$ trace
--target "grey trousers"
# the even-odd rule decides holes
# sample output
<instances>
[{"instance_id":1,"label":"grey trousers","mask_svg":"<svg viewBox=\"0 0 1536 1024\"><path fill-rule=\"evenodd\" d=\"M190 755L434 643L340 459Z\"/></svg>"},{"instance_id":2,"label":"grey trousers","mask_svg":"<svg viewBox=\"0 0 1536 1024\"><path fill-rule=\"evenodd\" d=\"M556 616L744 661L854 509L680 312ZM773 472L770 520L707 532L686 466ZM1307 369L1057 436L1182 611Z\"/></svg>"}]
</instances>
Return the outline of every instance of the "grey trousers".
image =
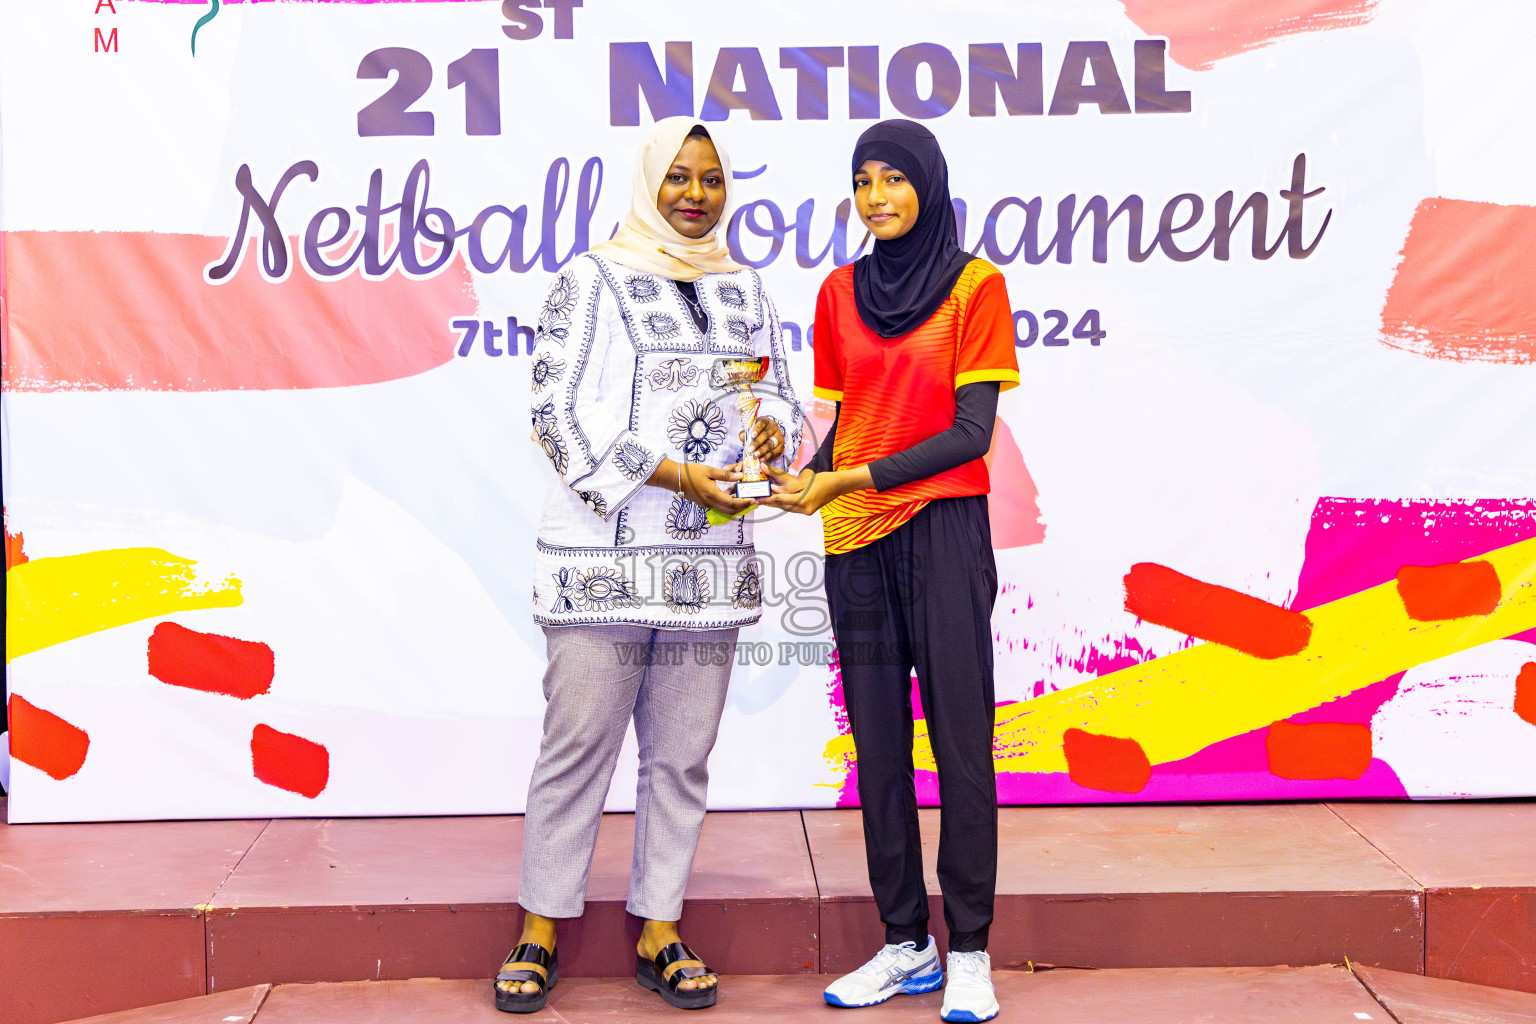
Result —
<instances>
[{"instance_id":1,"label":"grey trousers","mask_svg":"<svg viewBox=\"0 0 1536 1024\"><path fill-rule=\"evenodd\" d=\"M581 916L603 804L631 716L640 748L634 850L627 910L639 918L678 921L704 817L709 755L715 742L731 670L738 630L664 631L633 625L545 626L549 664L542 683L547 702L539 755L530 780L518 902L528 911L551 919Z\"/></svg>"}]
</instances>

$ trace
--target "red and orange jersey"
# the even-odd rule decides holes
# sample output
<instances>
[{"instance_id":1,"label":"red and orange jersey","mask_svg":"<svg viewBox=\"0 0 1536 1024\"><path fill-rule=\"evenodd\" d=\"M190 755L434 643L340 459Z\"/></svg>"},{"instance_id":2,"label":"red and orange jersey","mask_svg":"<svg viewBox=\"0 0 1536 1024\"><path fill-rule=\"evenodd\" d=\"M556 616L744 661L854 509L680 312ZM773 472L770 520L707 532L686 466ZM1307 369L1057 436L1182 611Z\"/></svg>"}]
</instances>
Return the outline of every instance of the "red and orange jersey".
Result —
<instances>
[{"instance_id":1,"label":"red and orange jersey","mask_svg":"<svg viewBox=\"0 0 1536 1024\"><path fill-rule=\"evenodd\" d=\"M1002 274L988 262L975 258L965 267L947 299L920 327L888 340L871 331L859 318L855 302L852 264L836 269L824 282L818 295L814 333L814 393L820 398L841 403L834 442L834 469L856 467L908 448L949 428L954 422L956 389L969 382L998 381L1004 391L1019 384L1011 308ZM893 531L934 498L986 494L991 488L985 460L976 459L930 478L913 481L885 492L859 491L838 498L822 508L826 554L839 554L861 547Z\"/></svg>"}]
</instances>

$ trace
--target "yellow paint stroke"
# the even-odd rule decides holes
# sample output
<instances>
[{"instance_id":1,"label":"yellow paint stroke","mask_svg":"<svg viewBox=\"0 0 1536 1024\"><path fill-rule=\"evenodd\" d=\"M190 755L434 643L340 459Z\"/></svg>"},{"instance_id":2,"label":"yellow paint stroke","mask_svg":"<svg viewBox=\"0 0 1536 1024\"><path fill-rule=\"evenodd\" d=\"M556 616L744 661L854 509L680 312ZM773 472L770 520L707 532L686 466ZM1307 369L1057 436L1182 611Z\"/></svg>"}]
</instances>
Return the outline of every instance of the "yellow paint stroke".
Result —
<instances>
[{"instance_id":1,"label":"yellow paint stroke","mask_svg":"<svg viewBox=\"0 0 1536 1024\"><path fill-rule=\"evenodd\" d=\"M12 567L6 574L7 598L6 661L82 636L137 621L181 611L237 606L242 603L241 580L232 576L219 580L200 579L194 568L197 563L157 548L124 548L34 559Z\"/></svg>"},{"instance_id":2,"label":"yellow paint stroke","mask_svg":"<svg viewBox=\"0 0 1536 1024\"><path fill-rule=\"evenodd\" d=\"M1424 623L1408 619L1395 580L1305 611L1314 626L1310 644L1296 655L1264 660L1218 644L1203 644L1040 697L997 709L993 759L999 772L1067 772L1062 735L1071 728L1138 741L1153 765L1183 759L1218 741L1258 729L1359 690L1397 672L1536 627L1536 539L1530 539L1467 560L1492 562L1501 583L1503 597L1491 615ZM914 762L918 769L937 770L924 720L915 723ZM846 767L856 757L852 736L839 736L827 744L826 756L833 765Z\"/></svg>"}]
</instances>

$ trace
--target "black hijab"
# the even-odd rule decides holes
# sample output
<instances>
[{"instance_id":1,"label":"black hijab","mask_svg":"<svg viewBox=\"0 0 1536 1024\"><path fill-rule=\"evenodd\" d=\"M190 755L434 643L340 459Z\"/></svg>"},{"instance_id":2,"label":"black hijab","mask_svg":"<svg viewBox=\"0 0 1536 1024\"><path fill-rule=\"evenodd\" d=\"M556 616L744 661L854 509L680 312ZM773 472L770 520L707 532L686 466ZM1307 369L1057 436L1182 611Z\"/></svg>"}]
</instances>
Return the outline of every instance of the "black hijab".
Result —
<instances>
[{"instance_id":1,"label":"black hijab","mask_svg":"<svg viewBox=\"0 0 1536 1024\"><path fill-rule=\"evenodd\" d=\"M855 145L852 167L855 176L865 160L881 160L905 174L918 195L919 211L915 224L906 234L889 241L876 240L872 253L859 259L853 268L856 308L863 323L885 339L909 332L927 320L947 298L971 256L961 248L948 185L947 165L935 136L920 124L909 120L895 119L880 122L864 132Z\"/></svg>"}]
</instances>

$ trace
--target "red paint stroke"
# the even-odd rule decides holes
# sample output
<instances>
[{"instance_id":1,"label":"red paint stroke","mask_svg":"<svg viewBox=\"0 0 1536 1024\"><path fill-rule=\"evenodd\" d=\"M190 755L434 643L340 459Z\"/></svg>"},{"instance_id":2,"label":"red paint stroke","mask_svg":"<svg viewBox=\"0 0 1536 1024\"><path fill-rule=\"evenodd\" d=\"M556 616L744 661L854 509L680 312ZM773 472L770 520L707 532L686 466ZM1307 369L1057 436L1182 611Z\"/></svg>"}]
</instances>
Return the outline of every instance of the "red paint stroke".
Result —
<instances>
[{"instance_id":1,"label":"red paint stroke","mask_svg":"<svg viewBox=\"0 0 1536 1024\"><path fill-rule=\"evenodd\" d=\"M1304 33L1335 30L1365 24L1375 16L1377 0L1179 0L1122 0L1129 19L1149 35L1168 37L1170 56L1182 66L1196 70L1207 70L1219 60L1273 43L1283 38Z\"/></svg>"},{"instance_id":2,"label":"red paint stroke","mask_svg":"<svg viewBox=\"0 0 1536 1024\"><path fill-rule=\"evenodd\" d=\"M1306 610L1391 581L1404 564L1433 565L1473 559L1495 549L1536 537L1536 499L1392 499L1324 497L1314 507L1296 596L1290 607Z\"/></svg>"},{"instance_id":3,"label":"red paint stroke","mask_svg":"<svg viewBox=\"0 0 1536 1024\"><path fill-rule=\"evenodd\" d=\"M1517 676L1513 709L1520 718L1531 724L1536 725L1536 662L1528 662L1521 669Z\"/></svg>"},{"instance_id":4,"label":"red paint stroke","mask_svg":"<svg viewBox=\"0 0 1536 1024\"><path fill-rule=\"evenodd\" d=\"M85 761L90 743L88 733L51 712L38 708L13 692L8 701L11 756L45 773L56 780L63 780L79 772Z\"/></svg>"},{"instance_id":5,"label":"red paint stroke","mask_svg":"<svg viewBox=\"0 0 1536 1024\"><path fill-rule=\"evenodd\" d=\"M1296 597L1289 606L1302 611L1393 580L1404 564L1432 565L1472 559L1494 549L1536 538L1536 499L1366 499L1323 497L1314 506ZM1514 634L1511 638L1536 643L1536 629Z\"/></svg>"},{"instance_id":6,"label":"red paint stroke","mask_svg":"<svg viewBox=\"0 0 1536 1024\"><path fill-rule=\"evenodd\" d=\"M1501 598L1500 581L1492 564L1485 561L1469 561L1430 566L1403 566L1396 575L1398 591L1409 617L1418 621L1437 621L1491 614Z\"/></svg>"},{"instance_id":7,"label":"red paint stroke","mask_svg":"<svg viewBox=\"0 0 1536 1024\"><path fill-rule=\"evenodd\" d=\"M988 501L993 547L998 550L1043 543L1046 531L1038 504L1038 490L1026 466L1020 449L1006 421L999 417L995 422L991 446L985 458L989 469L991 488Z\"/></svg>"},{"instance_id":8,"label":"red paint stroke","mask_svg":"<svg viewBox=\"0 0 1536 1024\"><path fill-rule=\"evenodd\" d=\"M1422 201L1417 208L1401 253L1402 258L1382 309L1382 341L1389 346L1429 357L1450 360L1527 364L1536 361L1536 221L1536 208L1436 198Z\"/></svg>"},{"instance_id":9,"label":"red paint stroke","mask_svg":"<svg viewBox=\"0 0 1536 1024\"><path fill-rule=\"evenodd\" d=\"M1310 641L1312 623L1306 616L1230 589L1199 581L1156 563L1139 563L1125 576L1126 610L1142 619L1262 658L1271 659L1300 653Z\"/></svg>"},{"instance_id":10,"label":"red paint stroke","mask_svg":"<svg viewBox=\"0 0 1536 1024\"><path fill-rule=\"evenodd\" d=\"M267 644L190 630L173 622L163 621L156 626L148 642L148 671L154 678L171 685L244 699L249 699L268 692L274 679L275 663L273 651Z\"/></svg>"},{"instance_id":11,"label":"red paint stroke","mask_svg":"<svg viewBox=\"0 0 1536 1024\"><path fill-rule=\"evenodd\" d=\"M265 783L313 799L326 789L329 777L329 754L325 746L292 734L281 732L263 724L258 724L253 731L251 739L252 764L255 777Z\"/></svg>"},{"instance_id":12,"label":"red paint stroke","mask_svg":"<svg viewBox=\"0 0 1536 1024\"><path fill-rule=\"evenodd\" d=\"M218 286L204 282L203 267L220 259L228 243L224 238L175 234L18 231L3 234L11 326L5 386L16 391L96 390L183 391L294 389L363 385L418 375L451 360L457 339L449 320L478 310L471 279L461 255L436 277L415 281L397 274L373 281L356 274L322 283L297 266L280 284L263 279L251 255L242 270Z\"/></svg>"},{"instance_id":13,"label":"red paint stroke","mask_svg":"<svg viewBox=\"0 0 1536 1024\"><path fill-rule=\"evenodd\" d=\"M1074 728L1066 731L1063 737L1063 749L1068 765L1068 775L1073 782L1085 788L1111 792L1134 793L1144 789L1151 777L1152 769L1148 758L1140 744L1134 739L1100 735Z\"/></svg>"},{"instance_id":14,"label":"red paint stroke","mask_svg":"<svg viewBox=\"0 0 1536 1024\"><path fill-rule=\"evenodd\" d=\"M1346 722L1318 722L1300 723L1279 720L1270 726L1265 737L1269 771L1278 777L1296 780L1359 779L1372 764L1372 731L1367 724Z\"/></svg>"},{"instance_id":15,"label":"red paint stroke","mask_svg":"<svg viewBox=\"0 0 1536 1024\"><path fill-rule=\"evenodd\" d=\"M7 528L4 532L5 556L5 569L30 561L24 550L24 538L23 533L11 534Z\"/></svg>"}]
</instances>

